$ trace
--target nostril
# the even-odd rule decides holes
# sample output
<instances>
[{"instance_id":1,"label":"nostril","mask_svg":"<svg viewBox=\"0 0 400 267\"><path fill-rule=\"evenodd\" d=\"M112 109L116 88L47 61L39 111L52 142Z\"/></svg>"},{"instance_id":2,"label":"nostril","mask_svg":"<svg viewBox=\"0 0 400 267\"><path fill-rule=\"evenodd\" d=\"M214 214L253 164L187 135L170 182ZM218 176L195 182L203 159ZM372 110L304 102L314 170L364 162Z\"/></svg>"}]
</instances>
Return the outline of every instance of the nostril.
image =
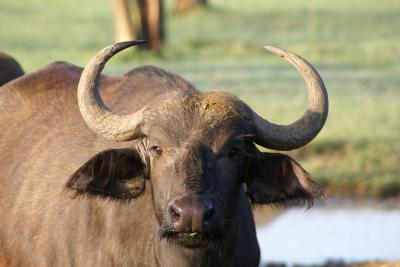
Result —
<instances>
[{"instance_id":1,"label":"nostril","mask_svg":"<svg viewBox=\"0 0 400 267\"><path fill-rule=\"evenodd\" d=\"M212 217L214 215L215 211L214 206L213 208L212 206L208 208L205 212L203 218L204 222L205 222L209 221Z\"/></svg>"},{"instance_id":2,"label":"nostril","mask_svg":"<svg viewBox=\"0 0 400 267\"><path fill-rule=\"evenodd\" d=\"M174 218L176 220L178 220L181 216L181 215L178 209L172 205L169 208L169 212L173 219Z\"/></svg>"}]
</instances>

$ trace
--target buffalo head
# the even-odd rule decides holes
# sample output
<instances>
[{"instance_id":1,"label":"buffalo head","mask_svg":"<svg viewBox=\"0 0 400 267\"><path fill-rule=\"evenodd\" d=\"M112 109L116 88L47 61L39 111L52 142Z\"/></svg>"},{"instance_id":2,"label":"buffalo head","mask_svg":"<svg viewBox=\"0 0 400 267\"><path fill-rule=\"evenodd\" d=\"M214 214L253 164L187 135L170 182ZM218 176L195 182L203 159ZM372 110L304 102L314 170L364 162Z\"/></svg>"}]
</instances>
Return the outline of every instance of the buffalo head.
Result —
<instances>
[{"instance_id":1,"label":"buffalo head","mask_svg":"<svg viewBox=\"0 0 400 267\"><path fill-rule=\"evenodd\" d=\"M216 92L201 93L187 82L177 82L165 73L165 83L177 83L177 88L155 96L153 100L137 107L133 113L124 115L115 113L104 104L98 91L101 72L107 60L120 51L141 41L117 43L100 51L84 69L78 88L78 102L83 119L92 130L103 137L117 141L133 141L129 148L104 151L95 156L72 175L67 186L78 194L88 194L127 200L138 197L146 191L152 195L153 209L157 220L160 239L188 249L193 249L222 244L235 221L249 210L248 199L254 204L285 204L289 202L309 202L324 194L299 164L287 155L261 152L256 148L255 144L275 150L292 150L305 145L317 135L326 121L328 110L328 98L323 82L314 68L302 58L285 50L273 47L264 47L288 61L303 75L308 91L308 107L303 116L290 125L278 125L264 119L238 98L228 93Z\"/></svg>"}]
</instances>

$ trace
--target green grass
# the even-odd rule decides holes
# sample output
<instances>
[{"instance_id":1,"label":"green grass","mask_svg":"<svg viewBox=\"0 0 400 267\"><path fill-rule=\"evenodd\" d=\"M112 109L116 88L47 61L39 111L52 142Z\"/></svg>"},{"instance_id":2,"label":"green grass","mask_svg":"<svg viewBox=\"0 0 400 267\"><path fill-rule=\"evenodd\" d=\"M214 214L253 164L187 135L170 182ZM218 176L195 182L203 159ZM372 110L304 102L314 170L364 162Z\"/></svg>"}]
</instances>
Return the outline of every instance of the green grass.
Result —
<instances>
[{"instance_id":1,"label":"green grass","mask_svg":"<svg viewBox=\"0 0 400 267\"><path fill-rule=\"evenodd\" d=\"M306 103L306 95L303 82L294 69L277 57L269 54L261 47L265 44L274 44L297 52L315 64L325 81L330 94L330 113L326 127L314 142L299 150L291 152L314 177L329 187L332 194L344 194L386 197L400 195L400 187L400 4L399 0L339 0L335 1L315 0L303 1L211 0L211 8L201 9L184 16L177 16L168 8L167 41L161 56L149 52L129 51L111 61L106 71L110 73L121 73L139 64L155 64L177 72L204 90L216 89L230 91L238 95L258 112L270 120L280 123L289 123L303 113ZM97 50L113 42L113 28L109 1L47 0L26 1L2 0L0 4L0 50L8 52L16 57L29 72L55 60L65 60L83 66Z\"/></svg>"}]
</instances>

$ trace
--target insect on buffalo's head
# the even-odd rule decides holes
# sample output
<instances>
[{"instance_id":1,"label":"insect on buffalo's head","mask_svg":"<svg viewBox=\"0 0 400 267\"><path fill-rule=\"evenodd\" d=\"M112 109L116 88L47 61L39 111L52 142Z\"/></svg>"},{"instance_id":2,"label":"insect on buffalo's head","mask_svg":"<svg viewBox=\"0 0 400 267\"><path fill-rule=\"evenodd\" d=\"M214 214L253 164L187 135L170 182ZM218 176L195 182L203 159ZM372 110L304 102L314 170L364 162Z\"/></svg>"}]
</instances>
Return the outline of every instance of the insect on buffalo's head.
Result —
<instances>
[{"instance_id":1,"label":"insect on buffalo's head","mask_svg":"<svg viewBox=\"0 0 400 267\"><path fill-rule=\"evenodd\" d=\"M168 88L175 86L175 90L169 90L154 97L151 102L137 108L134 113L126 115L116 114L105 106L98 93L98 84L101 71L106 61L118 52L139 42L124 42L105 48L94 57L83 72L78 91L79 106L83 117L89 127L101 136L118 141L133 141L133 147L103 151L82 166L71 178L67 186L78 193L93 194L120 199L133 199L147 190L152 194L154 211L160 227L160 237L190 248L199 247L222 240L232 224L242 211L239 201L250 201L255 204L283 204L293 201L310 202L323 194L304 169L289 156L259 151L254 144L277 150L289 150L299 148L313 139L324 125L328 110L327 94L321 79L312 66L300 57L282 49L271 47L265 47L270 51L283 57L297 68L306 81L309 95L307 112L291 125L277 125L262 118L238 98L228 93L214 92L201 93L181 78L163 71ZM144 188L146 178L150 180L151 188Z\"/></svg>"}]
</instances>

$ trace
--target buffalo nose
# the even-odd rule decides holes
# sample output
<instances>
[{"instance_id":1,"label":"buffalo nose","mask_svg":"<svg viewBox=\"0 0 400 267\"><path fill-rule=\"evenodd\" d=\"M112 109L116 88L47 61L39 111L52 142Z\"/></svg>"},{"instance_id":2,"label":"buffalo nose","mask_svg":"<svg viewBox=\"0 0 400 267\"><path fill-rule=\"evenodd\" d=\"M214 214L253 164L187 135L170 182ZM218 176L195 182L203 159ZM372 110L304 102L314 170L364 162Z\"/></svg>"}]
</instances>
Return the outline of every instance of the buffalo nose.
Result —
<instances>
[{"instance_id":1,"label":"buffalo nose","mask_svg":"<svg viewBox=\"0 0 400 267\"><path fill-rule=\"evenodd\" d=\"M176 232L193 232L205 230L203 229L208 226L208 225L214 216L215 210L213 204L211 200L206 198L190 197L182 197L171 202L168 209L170 220L173 224Z\"/></svg>"}]
</instances>

